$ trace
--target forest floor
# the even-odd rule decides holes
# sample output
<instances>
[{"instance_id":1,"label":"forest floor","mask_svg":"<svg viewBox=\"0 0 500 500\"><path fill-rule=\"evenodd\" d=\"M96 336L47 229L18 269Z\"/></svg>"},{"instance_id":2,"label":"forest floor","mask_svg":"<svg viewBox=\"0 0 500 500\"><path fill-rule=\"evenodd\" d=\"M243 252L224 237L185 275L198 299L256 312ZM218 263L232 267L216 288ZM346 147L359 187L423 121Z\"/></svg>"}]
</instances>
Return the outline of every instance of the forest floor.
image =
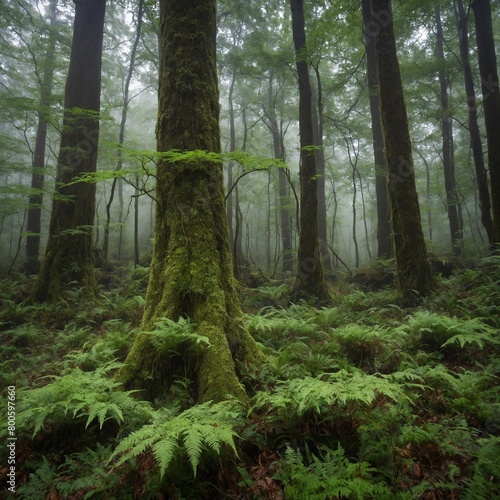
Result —
<instances>
[{"instance_id":1,"label":"forest floor","mask_svg":"<svg viewBox=\"0 0 500 500\"><path fill-rule=\"evenodd\" d=\"M349 277L339 277L330 283L333 300L331 307L315 308L306 302L282 308L282 296L288 285L272 281L256 288L239 287L248 328L268 358L263 367L236 366L251 399L251 408L242 408L231 402L195 405L195 389L188 375L176 379L166 392L153 401L141 401L133 391L121 391L112 377L124 360L140 322L148 277L148 268L100 273L103 297L100 306L86 304L78 290L66 292L65 300L51 306L25 303L33 281L21 275L0 278L0 365L2 419L10 408L15 412L15 430L1 425L0 474L8 480L10 458L15 457L15 494L22 499L150 498L163 499L472 499L500 498L500 257L494 256L450 269L446 261L437 262L448 277L440 276L438 291L415 309L402 309L391 285L391 263L378 263ZM160 356L194 356L208 347L204 338L197 336L188 319L175 322L161 321L153 333ZM5 445L13 434L17 438L13 455ZM9 490L3 489L0 498L8 498Z\"/></svg>"}]
</instances>

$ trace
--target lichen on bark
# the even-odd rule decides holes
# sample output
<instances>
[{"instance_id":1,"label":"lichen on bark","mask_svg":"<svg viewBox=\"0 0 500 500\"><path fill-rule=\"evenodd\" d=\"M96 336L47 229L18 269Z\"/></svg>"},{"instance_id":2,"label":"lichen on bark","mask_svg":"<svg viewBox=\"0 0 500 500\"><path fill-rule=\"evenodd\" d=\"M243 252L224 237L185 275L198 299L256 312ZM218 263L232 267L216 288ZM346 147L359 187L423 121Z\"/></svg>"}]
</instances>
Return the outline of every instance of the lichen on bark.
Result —
<instances>
[{"instance_id":1,"label":"lichen on bark","mask_svg":"<svg viewBox=\"0 0 500 500\"><path fill-rule=\"evenodd\" d=\"M140 331L118 377L124 386L144 389L151 398L168 388L178 369L195 382L199 401L216 401L232 397L246 402L246 393L236 374L235 359L248 363L259 363L265 358L244 326L242 312L236 292L225 211L222 168L220 163L188 154L196 150L220 154L220 145L218 89L215 56L216 13L214 0L179 2L164 0L160 2L161 40L159 103L157 130L157 148L159 152L177 150L186 154L178 160L164 158L158 163L156 196L155 243L144 314ZM195 361L188 360L180 367L171 359L162 357L155 349L148 331L152 330L156 321L163 317L176 321L181 317L190 317L196 328L196 333L209 339L210 347L204 350ZM154 366L161 367L157 377L153 372Z\"/></svg>"}]
</instances>

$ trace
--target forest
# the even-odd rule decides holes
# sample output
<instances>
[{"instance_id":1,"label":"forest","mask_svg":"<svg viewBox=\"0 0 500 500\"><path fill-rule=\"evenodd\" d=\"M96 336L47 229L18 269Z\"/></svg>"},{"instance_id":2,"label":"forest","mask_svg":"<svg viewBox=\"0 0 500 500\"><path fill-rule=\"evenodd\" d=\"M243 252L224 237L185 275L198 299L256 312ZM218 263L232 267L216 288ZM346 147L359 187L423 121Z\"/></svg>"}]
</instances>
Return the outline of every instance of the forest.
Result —
<instances>
[{"instance_id":1,"label":"forest","mask_svg":"<svg viewBox=\"0 0 500 500\"><path fill-rule=\"evenodd\" d=\"M0 499L267 499L271 500L396 499L500 499L500 91L498 69L500 54L500 2L493 0L191 0L0 0L0 469L2 480Z\"/></svg>"}]
</instances>

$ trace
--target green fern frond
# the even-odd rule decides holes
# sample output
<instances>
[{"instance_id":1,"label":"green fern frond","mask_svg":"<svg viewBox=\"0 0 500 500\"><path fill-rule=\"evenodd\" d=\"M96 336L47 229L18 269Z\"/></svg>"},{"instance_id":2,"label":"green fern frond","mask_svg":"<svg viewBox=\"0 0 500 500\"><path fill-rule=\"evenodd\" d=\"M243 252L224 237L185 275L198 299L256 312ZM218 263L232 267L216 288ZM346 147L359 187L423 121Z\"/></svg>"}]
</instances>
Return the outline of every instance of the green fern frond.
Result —
<instances>
[{"instance_id":1,"label":"green fern frond","mask_svg":"<svg viewBox=\"0 0 500 500\"><path fill-rule=\"evenodd\" d=\"M396 402L401 403L410 401L399 386L386 376L367 375L359 371L352 373L342 370L336 373L323 375L316 378L308 377L289 380L278 383L273 392L261 392L257 395L255 407L262 407L268 405L272 408L285 409L292 409L300 416L310 410L320 414L326 412L331 405L342 407L352 403L366 405L372 404L378 395L383 395Z\"/></svg>"},{"instance_id":2,"label":"green fern frond","mask_svg":"<svg viewBox=\"0 0 500 500\"><path fill-rule=\"evenodd\" d=\"M162 478L172 460L174 459L176 453L179 448L176 436L170 436L170 438L166 438L156 442L152 439L148 440L145 447L141 452L146 450L146 448L151 447L156 460L159 465L160 469L160 475Z\"/></svg>"},{"instance_id":3,"label":"green fern frond","mask_svg":"<svg viewBox=\"0 0 500 500\"><path fill-rule=\"evenodd\" d=\"M321 458L312 454L306 449L308 465L304 465L304 460L299 451L295 451L288 447L285 454L285 458L282 462L282 471L275 477L283 482L286 498L292 500L312 499L317 500L328 500L334 498L385 498L390 497L390 490L383 484L375 482L372 478L372 473L376 471L366 462L353 463L345 457L343 448L339 447L336 451L325 447L321 448L325 456Z\"/></svg>"},{"instance_id":4,"label":"green fern frond","mask_svg":"<svg viewBox=\"0 0 500 500\"><path fill-rule=\"evenodd\" d=\"M178 321L174 321L168 318L161 318L155 322L156 329L146 333L150 336L153 344L157 350L167 354L175 351L180 344L185 344L190 348L199 352L211 346L209 339L205 336L200 335L195 332L195 324L188 319L180 317Z\"/></svg>"},{"instance_id":5,"label":"green fern frond","mask_svg":"<svg viewBox=\"0 0 500 500\"><path fill-rule=\"evenodd\" d=\"M131 396L135 391L120 391L119 383L112 379L111 372L120 367L120 363L112 361L91 372L85 372L77 368L60 377L52 377L51 383L39 388L20 391L19 397L20 403L18 411L18 428L23 432L32 431L32 436L36 435L49 420L55 425L61 425L68 422L69 418L78 419L86 417L86 428L97 418L101 429L106 420L114 420L120 424L127 418L131 421L137 420L142 421L149 419L152 415L151 405L146 402L137 401Z\"/></svg>"},{"instance_id":6,"label":"green fern frond","mask_svg":"<svg viewBox=\"0 0 500 500\"><path fill-rule=\"evenodd\" d=\"M228 446L237 454L234 438L238 436L234 429L235 425L239 423L242 412L242 408L234 401L224 401L214 404L210 402L194 406L178 415L170 415L170 418L165 419L165 415L159 415L159 420L134 432L121 441L110 459L114 459L121 455L116 464L117 466L139 455L148 449L152 450L160 469L161 477L166 471L178 452L185 452L196 475L202 452L211 450L219 455L223 445Z\"/></svg>"},{"instance_id":7,"label":"green fern frond","mask_svg":"<svg viewBox=\"0 0 500 500\"><path fill-rule=\"evenodd\" d=\"M500 495L500 464L498 458L500 455L500 437L496 436L491 436L488 438L478 440L480 447L477 453L477 461L474 467L474 474L467 486L464 498L467 500L474 500L478 498L498 498Z\"/></svg>"}]
</instances>

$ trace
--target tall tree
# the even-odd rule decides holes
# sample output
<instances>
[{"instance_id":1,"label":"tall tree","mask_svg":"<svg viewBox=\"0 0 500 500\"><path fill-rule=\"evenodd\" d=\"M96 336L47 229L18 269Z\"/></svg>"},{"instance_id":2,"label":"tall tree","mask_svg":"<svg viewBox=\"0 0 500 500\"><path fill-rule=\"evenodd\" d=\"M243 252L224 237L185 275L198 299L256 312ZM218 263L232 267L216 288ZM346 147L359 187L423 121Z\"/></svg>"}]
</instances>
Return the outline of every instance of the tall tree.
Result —
<instances>
[{"instance_id":1,"label":"tall tree","mask_svg":"<svg viewBox=\"0 0 500 500\"><path fill-rule=\"evenodd\" d=\"M172 359L165 359L156 348L149 333L162 317L175 321L188 317L194 323L197 334L207 337L211 346L200 354L198 361L192 364L188 375L195 381L198 401L221 400L231 396L245 401L246 394L237 377L234 358L244 361L258 361L264 357L242 323L242 314L235 287L225 210L222 166L202 155L197 158L170 160L165 155L158 165L156 195L155 243L149 284L141 329L118 377L125 387L140 387L153 396L171 383L175 365ZM159 153L176 150L189 156L189 152L200 150L220 154L219 103L215 46L216 24L216 0L194 0L190 2L162 0L160 4L161 39L160 62L159 107L157 127L157 146Z\"/></svg>"},{"instance_id":2,"label":"tall tree","mask_svg":"<svg viewBox=\"0 0 500 500\"><path fill-rule=\"evenodd\" d=\"M300 152L300 184L301 188L300 201L300 223L298 257L297 273L290 292L290 301L295 302L304 298L312 298L320 302L329 302L330 296L324 278L323 266L319 243L316 156L314 152L314 139L312 119L312 94L309 76L309 65L307 59L307 52L303 0L290 0L290 5L292 17L292 31L295 50L299 92L299 112Z\"/></svg>"},{"instance_id":3,"label":"tall tree","mask_svg":"<svg viewBox=\"0 0 500 500\"><path fill-rule=\"evenodd\" d=\"M500 244L500 91L495 48L492 25L491 6L489 0L473 0L472 5L474 13L479 64L482 86L483 102L486 130L488 153L488 162L491 184L491 192L493 223L493 244Z\"/></svg>"},{"instance_id":4,"label":"tall tree","mask_svg":"<svg viewBox=\"0 0 500 500\"><path fill-rule=\"evenodd\" d=\"M43 197L44 178L45 158L48 122L52 97L52 89L55 67L55 55L57 36L57 0L51 0L49 7L49 33L47 43L45 61L43 69L43 75L37 74L40 87L40 108L38 112L38 120L35 147L33 155L33 170L31 184L32 192L29 197L27 218L26 263L26 270L29 274L38 272L39 265L38 261L40 248L41 230L41 221Z\"/></svg>"},{"instance_id":5,"label":"tall tree","mask_svg":"<svg viewBox=\"0 0 500 500\"><path fill-rule=\"evenodd\" d=\"M374 30L378 24L372 19L370 0L362 0L363 26L363 39L366 49L368 89L370 103L371 123L375 170L375 182L377 217L377 241L378 247L377 254L378 258L386 259L392 257L394 253L391 234L390 212L388 202L386 175L386 162L384 150L384 143L380 113L378 89L378 80Z\"/></svg>"},{"instance_id":6,"label":"tall tree","mask_svg":"<svg viewBox=\"0 0 500 500\"><path fill-rule=\"evenodd\" d=\"M491 204L488 183L488 176L484 161L482 144L480 132L478 124L477 107L473 75L470 62L469 54L468 21L463 2L463 0L456 0L456 4L458 9L458 22L459 38L461 59L464 75L464 82L467 99L468 113L468 120L470 139L470 146L472 151L476 174L476 178L481 216L481 220L484 227L490 244L493 242L493 224L491 214Z\"/></svg>"},{"instance_id":7,"label":"tall tree","mask_svg":"<svg viewBox=\"0 0 500 500\"><path fill-rule=\"evenodd\" d=\"M95 211L95 183L73 182L80 174L96 171L98 145L101 78L101 62L105 8L105 0L89 0L75 3L75 18L69 70L66 85L64 106L65 110L56 179L56 189L53 200L48 242L44 260L32 294L33 298L40 301L48 300L55 301L61 296L64 287L75 282L90 296L95 296L97 288L94 272L92 240L92 229Z\"/></svg>"},{"instance_id":8,"label":"tall tree","mask_svg":"<svg viewBox=\"0 0 500 500\"><path fill-rule=\"evenodd\" d=\"M449 223L451 239L451 245L453 253L457 254L461 253L461 243L462 233L460 207L458 200L458 191L455 176L455 167L453 137L453 118L451 114L449 103L448 88L449 84L445 66L446 62L444 52L444 39L440 8L436 7L435 11L436 33L436 54L439 66L438 72L440 87L441 119L442 149L446 198L447 211Z\"/></svg>"},{"instance_id":9,"label":"tall tree","mask_svg":"<svg viewBox=\"0 0 500 500\"><path fill-rule=\"evenodd\" d=\"M404 304L415 304L418 299L414 292L425 297L431 290L434 283L422 229L419 205L415 182L412 151L401 77L395 42L391 0L371 0L372 14L374 20L373 33L375 35L381 114L387 163L387 179L393 231L398 283Z\"/></svg>"}]
</instances>

